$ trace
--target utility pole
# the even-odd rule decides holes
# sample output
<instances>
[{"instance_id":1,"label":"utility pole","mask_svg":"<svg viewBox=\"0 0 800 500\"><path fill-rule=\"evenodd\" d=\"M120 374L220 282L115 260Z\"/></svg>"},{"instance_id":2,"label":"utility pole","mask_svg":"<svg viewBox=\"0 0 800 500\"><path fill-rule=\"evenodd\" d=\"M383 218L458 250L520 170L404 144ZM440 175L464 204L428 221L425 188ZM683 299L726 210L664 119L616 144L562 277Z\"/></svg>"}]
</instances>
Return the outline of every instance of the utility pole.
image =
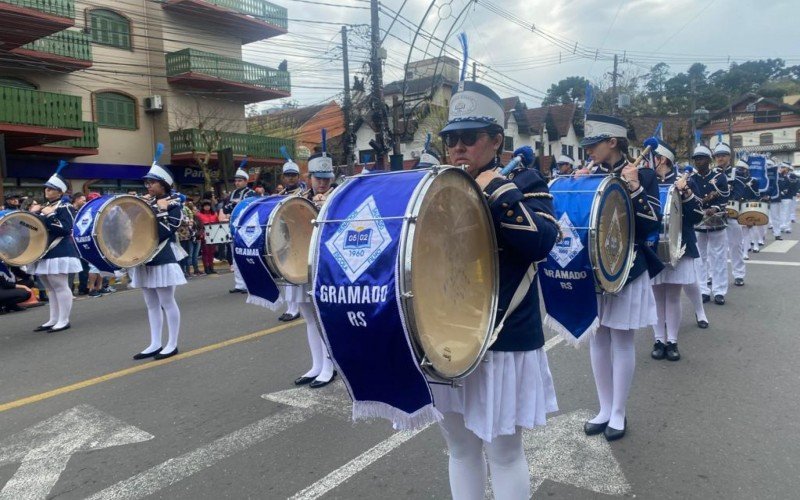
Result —
<instances>
[{"instance_id":1,"label":"utility pole","mask_svg":"<svg viewBox=\"0 0 800 500\"><path fill-rule=\"evenodd\" d=\"M343 147L345 158L347 164L346 175L350 176L354 175L354 161L352 147L352 106L350 92L348 48L348 34L346 25L341 27L343 58L343 72L344 94L343 102L344 136L344 140Z\"/></svg>"},{"instance_id":2,"label":"utility pole","mask_svg":"<svg viewBox=\"0 0 800 500\"><path fill-rule=\"evenodd\" d=\"M392 99L392 121L393 155L397 155L401 154L400 147L400 137L399 114L401 107L398 96L393 94Z\"/></svg>"},{"instance_id":3,"label":"utility pole","mask_svg":"<svg viewBox=\"0 0 800 500\"><path fill-rule=\"evenodd\" d=\"M474 61L473 60L472 67L472 81L475 82L476 82L477 74L477 63Z\"/></svg>"},{"instance_id":4,"label":"utility pole","mask_svg":"<svg viewBox=\"0 0 800 500\"><path fill-rule=\"evenodd\" d=\"M690 159L694 149L695 144L694 143L696 132L696 118L694 113L696 109L696 105L695 86L694 76L690 76L690 115L691 131L690 136L688 142L688 155Z\"/></svg>"},{"instance_id":5,"label":"utility pole","mask_svg":"<svg viewBox=\"0 0 800 500\"><path fill-rule=\"evenodd\" d=\"M615 53L614 58L612 78L612 115L616 113L617 107L618 96L617 89L618 67L618 55Z\"/></svg>"},{"instance_id":6,"label":"utility pole","mask_svg":"<svg viewBox=\"0 0 800 500\"><path fill-rule=\"evenodd\" d=\"M733 142L733 115L732 100L730 94L728 96L728 126L729 144L731 151L731 164L735 169L735 154Z\"/></svg>"},{"instance_id":7,"label":"utility pole","mask_svg":"<svg viewBox=\"0 0 800 500\"><path fill-rule=\"evenodd\" d=\"M371 0L371 77L372 81L371 98L371 105L373 122L377 129L373 146L378 156L385 156L386 150L386 141L384 135L384 130L386 129L385 110L383 99L382 76L382 64L380 58L380 44L379 13L378 0ZM375 158L377 163L379 158Z\"/></svg>"}]
</instances>

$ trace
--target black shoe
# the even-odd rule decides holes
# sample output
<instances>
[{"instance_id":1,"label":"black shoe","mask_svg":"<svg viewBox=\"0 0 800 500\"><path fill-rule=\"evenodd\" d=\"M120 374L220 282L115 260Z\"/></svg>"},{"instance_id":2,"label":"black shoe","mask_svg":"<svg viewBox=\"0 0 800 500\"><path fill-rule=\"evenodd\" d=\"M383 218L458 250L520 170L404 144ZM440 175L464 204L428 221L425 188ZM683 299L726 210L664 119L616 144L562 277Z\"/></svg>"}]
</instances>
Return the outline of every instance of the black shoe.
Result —
<instances>
[{"instance_id":1,"label":"black shoe","mask_svg":"<svg viewBox=\"0 0 800 500\"><path fill-rule=\"evenodd\" d=\"M290 320L288 319L292 316L286 313L284 313L278 317L278 320L283 322L288 321Z\"/></svg>"},{"instance_id":2,"label":"black shoe","mask_svg":"<svg viewBox=\"0 0 800 500\"><path fill-rule=\"evenodd\" d=\"M707 281L707 285L710 286L712 285L712 278L708 278Z\"/></svg>"},{"instance_id":3,"label":"black shoe","mask_svg":"<svg viewBox=\"0 0 800 500\"><path fill-rule=\"evenodd\" d=\"M39 326L33 330L34 332L49 331L51 330L52 326L48 326L43 325Z\"/></svg>"},{"instance_id":4,"label":"black shoe","mask_svg":"<svg viewBox=\"0 0 800 500\"><path fill-rule=\"evenodd\" d=\"M719 294L714 296L714 302L718 305L724 305L725 303L725 299L723 295L719 295Z\"/></svg>"},{"instance_id":5,"label":"black shoe","mask_svg":"<svg viewBox=\"0 0 800 500\"><path fill-rule=\"evenodd\" d=\"M234 293L238 293L242 292L242 290L235 288L231 289L229 289L229 293L234 294Z\"/></svg>"},{"instance_id":6,"label":"black shoe","mask_svg":"<svg viewBox=\"0 0 800 500\"><path fill-rule=\"evenodd\" d=\"M338 372L334 371L330 379L326 381L315 380L309 384L310 389L311 388L320 388L325 386L333 382L336 377L337 373Z\"/></svg>"},{"instance_id":7,"label":"black shoe","mask_svg":"<svg viewBox=\"0 0 800 500\"><path fill-rule=\"evenodd\" d=\"M737 286L744 286L745 283L743 278L735 278L734 280L734 284Z\"/></svg>"},{"instance_id":8,"label":"black shoe","mask_svg":"<svg viewBox=\"0 0 800 500\"><path fill-rule=\"evenodd\" d=\"M783 240L782 236L778 235L779 236L775 236L775 240L781 241L782 240Z\"/></svg>"},{"instance_id":9,"label":"black shoe","mask_svg":"<svg viewBox=\"0 0 800 500\"><path fill-rule=\"evenodd\" d=\"M620 430L607 426L604 431L605 438L610 442L622 439L625 435L627 427L627 418L625 418L624 423L624 428Z\"/></svg>"},{"instance_id":10,"label":"black shoe","mask_svg":"<svg viewBox=\"0 0 800 500\"><path fill-rule=\"evenodd\" d=\"M6 307L7 311L10 312L21 312L26 310L26 308L22 307L18 304L11 304Z\"/></svg>"},{"instance_id":11,"label":"black shoe","mask_svg":"<svg viewBox=\"0 0 800 500\"><path fill-rule=\"evenodd\" d=\"M59 328L51 327L48 331L49 333L53 333L63 331L71 328L71 327L70 323L68 323L64 326Z\"/></svg>"},{"instance_id":12,"label":"black shoe","mask_svg":"<svg viewBox=\"0 0 800 500\"><path fill-rule=\"evenodd\" d=\"M665 358L666 352L665 354L666 346L660 340L655 342L651 355L652 359L661 360Z\"/></svg>"},{"instance_id":13,"label":"black shoe","mask_svg":"<svg viewBox=\"0 0 800 500\"><path fill-rule=\"evenodd\" d=\"M160 348L159 348L149 353L145 353L141 352L134 355L133 358L135 360L147 359L148 358L154 357L160 353L162 349Z\"/></svg>"},{"instance_id":14,"label":"black shoe","mask_svg":"<svg viewBox=\"0 0 800 500\"><path fill-rule=\"evenodd\" d=\"M709 324L707 320L699 320L696 314L696 321L699 328L703 329L707 329L709 326Z\"/></svg>"},{"instance_id":15,"label":"black shoe","mask_svg":"<svg viewBox=\"0 0 800 500\"><path fill-rule=\"evenodd\" d=\"M666 359L670 361L678 361L681 357L677 347L677 344L672 342L668 342L666 346Z\"/></svg>"},{"instance_id":16,"label":"black shoe","mask_svg":"<svg viewBox=\"0 0 800 500\"><path fill-rule=\"evenodd\" d=\"M711 298L710 295L704 294L702 294L702 301L703 303L707 303L710 302Z\"/></svg>"},{"instance_id":17,"label":"black shoe","mask_svg":"<svg viewBox=\"0 0 800 500\"><path fill-rule=\"evenodd\" d=\"M306 385L312 383L317 378L313 377L310 377L302 376L296 379L295 378L294 384L299 386L304 385Z\"/></svg>"},{"instance_id":18,"label":"black shoe","mask_svg":"<svg viewBox=\"0 0 800 500\"><path fill-rule=\"evenodd\" d=\"M608 422L602 423L592 423L587 421L584 425L584 431L587 436L591 436L603 433L608 425Z\"/></svg>"},{"instance_id":19,"label":"black shoe","mask_svg":"<svg viewBox=\"0 0 800 500\"><path fill-rule=\"evenodd\" d=\"M157 360L166 359L174 356L178 354L180 352L179 351L177 347L171 352L167 353L159 352L160 353L154 355L154 359Z\"/></svg>"}]
</instances>

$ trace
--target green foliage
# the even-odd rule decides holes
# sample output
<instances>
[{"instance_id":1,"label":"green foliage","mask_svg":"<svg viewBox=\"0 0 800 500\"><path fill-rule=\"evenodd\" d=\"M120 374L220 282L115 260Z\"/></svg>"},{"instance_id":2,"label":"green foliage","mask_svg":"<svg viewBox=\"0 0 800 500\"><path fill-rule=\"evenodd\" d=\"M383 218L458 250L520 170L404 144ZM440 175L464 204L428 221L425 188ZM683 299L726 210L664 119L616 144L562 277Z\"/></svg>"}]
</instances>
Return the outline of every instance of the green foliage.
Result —
<instances>
[{"instance_id":1,"label":"green foliage","mask_svg":"<svg viewBox=\"0 0 800 500\"><path fill-rule=\"evenodd\" d=\"M585 90L586 86L589 82L586 78L578 76L572 76L558 82L557 84L553 84L548 90L545 98L542 103L543 106L552 105L573 103L579 101L583 101L585 97Z\"/></svg>"}]
</instances>

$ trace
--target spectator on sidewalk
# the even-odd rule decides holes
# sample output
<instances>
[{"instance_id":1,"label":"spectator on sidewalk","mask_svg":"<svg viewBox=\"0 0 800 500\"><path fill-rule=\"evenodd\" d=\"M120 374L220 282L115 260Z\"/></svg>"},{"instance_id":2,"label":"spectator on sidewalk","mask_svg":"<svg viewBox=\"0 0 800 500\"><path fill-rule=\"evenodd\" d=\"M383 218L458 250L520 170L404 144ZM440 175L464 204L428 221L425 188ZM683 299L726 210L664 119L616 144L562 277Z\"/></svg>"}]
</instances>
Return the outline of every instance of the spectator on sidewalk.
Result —
<instances>
[{"instance_id":1,"label":"spectator on sidewalk","mask_svg":"<svg viewBox=\"0 0 800 500\"><path fill-rule=\"evenodd\" d=\"M197 237L197 232L196 211L193 202L187 201L182 208L183 216L178 232L180 243L187 255L181 262L181 266L185 276L198 275L199 271L197 263L197 253L194 248L198 246Z\"/></svg>"},{"instance_id":2,"label":"spectator on sidewalk","mask_svg":"<svg viewBox=\"0 0 800 500\"><path fill-rule=\"evenodd\" d=\"M0 312L4 312L21 311L25 309L18 305L30 298L31 292L21 286L16 284L16 279L13 273L0 261Z\"/></svg>"},{"instance_id":3,"label":"spectator on sidewalk","mask_svg":"<svg viewBox=\"0 0 800 500\"><path fill-rule=\"evenodd\" d=\"M198 234L202 241L202 258L204 269L206 274L217 274L214 268L214 258L217 244L205 244L204 231L202 226L198 230ZM214 210L211 200L203 200L201 203L201 209L197 214L197 218L202 225L211 224L219 222L217 214Z\"/></svg>"}]
</instances>

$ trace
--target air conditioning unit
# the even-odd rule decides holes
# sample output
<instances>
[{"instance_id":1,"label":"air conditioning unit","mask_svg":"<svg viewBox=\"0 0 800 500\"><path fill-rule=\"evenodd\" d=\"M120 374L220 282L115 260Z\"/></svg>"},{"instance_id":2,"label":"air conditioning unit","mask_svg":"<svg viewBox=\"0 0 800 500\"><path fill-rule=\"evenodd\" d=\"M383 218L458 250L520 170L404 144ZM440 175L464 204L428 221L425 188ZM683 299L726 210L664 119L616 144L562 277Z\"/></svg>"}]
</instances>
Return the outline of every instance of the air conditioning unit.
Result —
<instances>
[{"instance_id":1,"label":"air conditioning unit","mask_svg":"<svg viewBox=\"0 0 800 500\"><path fill-rule=\"evenodd\" d=\"M143 98L145 112L155 112L163 110L163 105L162 96L158 95L154 95Z\"/></svg>"}]
</instances>

